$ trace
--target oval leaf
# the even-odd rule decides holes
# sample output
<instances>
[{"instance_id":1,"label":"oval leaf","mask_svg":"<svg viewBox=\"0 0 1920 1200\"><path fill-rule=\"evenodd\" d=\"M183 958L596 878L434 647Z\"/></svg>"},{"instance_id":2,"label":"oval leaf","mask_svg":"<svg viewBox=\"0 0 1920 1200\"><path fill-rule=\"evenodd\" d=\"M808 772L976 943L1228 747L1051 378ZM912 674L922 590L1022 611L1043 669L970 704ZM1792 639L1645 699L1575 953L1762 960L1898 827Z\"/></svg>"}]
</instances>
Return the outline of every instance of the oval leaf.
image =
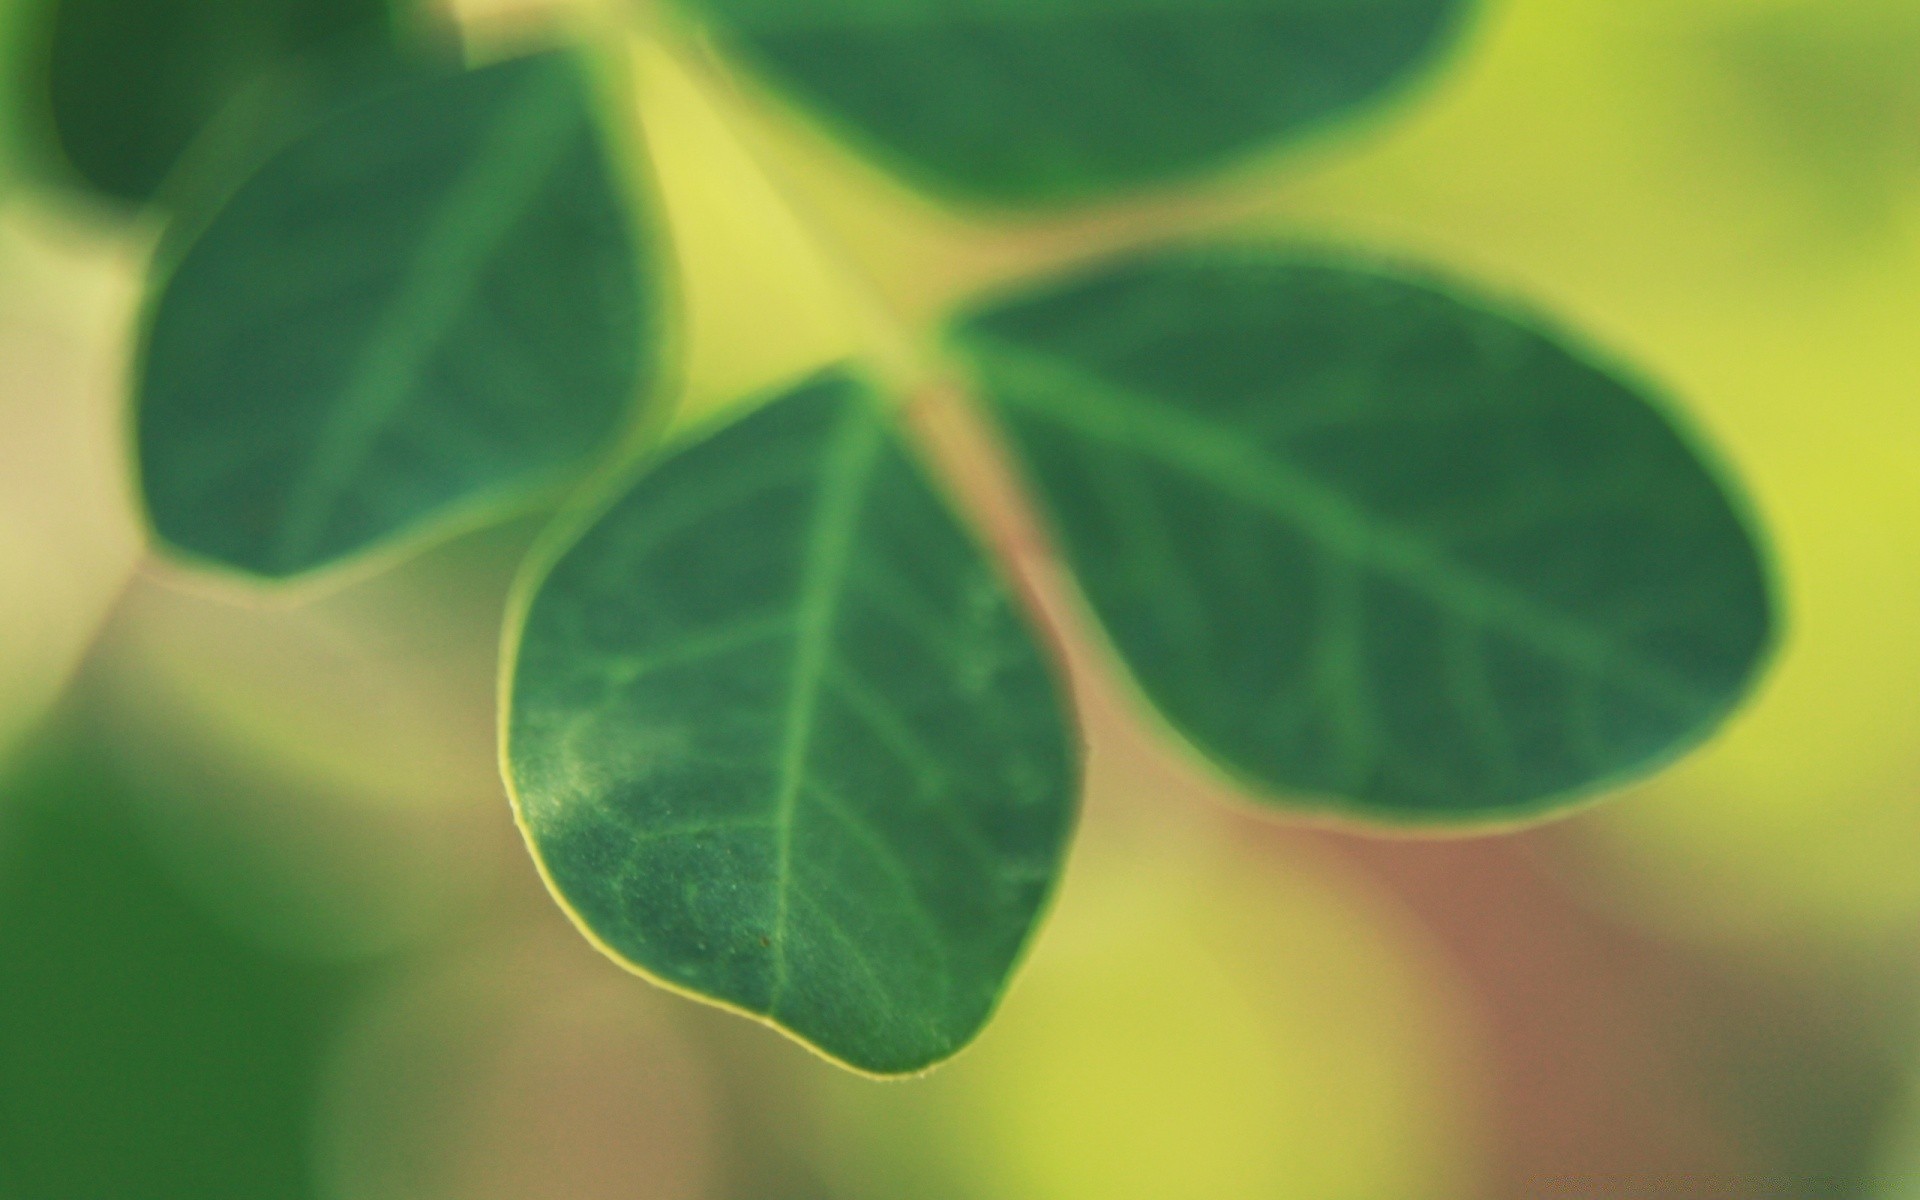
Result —
<instances>
[{"instance_id":1,"label":"oval leaf","mask_svg":"<svg viewBox=\"0 0 1920 1200\"><path fill-rule=\"evenodd\" d=\"M1166 253L1104 268L965 318L955 331L1036 486L1092 608L1149 699L1196 747L1260 787L1342 799L1347 810L1399 821L1510 818L1647 769L1704 736L1747 690L1771 637L1768 584L1749 529L1716 476L1643 395L1547 336L1428 287L1379 274L1251 249Z\"/></svg>"},{"instance_id":2,"label":"oval leaf","mask_svg":"<svg viewBox=\"0 0 1920 1200\"><path fill-rule=\"evenodd\" d=\"M938 0L681 0L734 50L786 92L851 133L908 174L963 197L1012 204L1086 200L1200 173L1338 118L1381 95L1431 57L1470 4L1467 0Z\"/></svg>"},{"instance_id":3,"label":"oval leaf","mask_svg":"<svg viewBox=\"0 0 1920 1200\"><path fill-rule=\"evenodd\" d=\"M138 204L152 199L189 145L229 101L297 57L318 49L349 56L381 51L393 40L395 18L390 0L28 0L47 7L46 57L34 82L63 157L88 184L109 197Z\"/></svg>"},{"instance_id":4,"label":"oval leaf","mask_svg":"<svg viewBox=\"0 0 1920 1200\"><path fill-rule=\"evenodd\" d=\"M765 1019L842 1063L878 1075L919 1071L959 1051L986 1022L1053 885L1072 820L1078 770L1060 695L1013 594L930 485L863 387L838 374L811 383L661 463L557 562L527 612L510 687L507 762L522 825L551 885L583 929L616 958L663 983Z\"/></svg>"},{"instance_id":5,"label":"oval leaf","mask_svg":"<svg viewBox=\"0 0 1920 1200\"><path fill-rule=\"evenodd\" d=\"M547 54L400 87L338 112L273 158L216 213L157 296L142 366L138 440L146 501L159 536L189 554L271 578L310 571L464 510L502 504L569 477L622 426L651 366L652 314L630 219L597 131L588 83L569 55Z\"/></svg>"}]
</instances>

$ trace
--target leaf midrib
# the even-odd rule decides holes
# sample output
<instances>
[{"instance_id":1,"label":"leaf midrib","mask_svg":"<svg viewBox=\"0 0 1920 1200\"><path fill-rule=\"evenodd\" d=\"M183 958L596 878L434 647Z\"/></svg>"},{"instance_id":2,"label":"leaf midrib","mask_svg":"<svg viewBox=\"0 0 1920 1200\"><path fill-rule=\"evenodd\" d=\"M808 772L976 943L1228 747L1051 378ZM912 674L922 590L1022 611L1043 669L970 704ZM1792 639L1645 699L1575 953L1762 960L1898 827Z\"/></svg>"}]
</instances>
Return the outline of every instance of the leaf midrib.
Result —
<instances>
[{"instance_id":1,"label":"leaf midrib","mask_svg":"<svg viewBox=\"0 0 1920 1200\"><path fill-rule=\"evenodd\" d=\"M1596 677L1609 679L1681 715L1692 716L1719 703L1718 698L1675 671L1591 632L1583 625L1402 532L1233 431L1125 387L1065 359L1029 348L976 326L962 335L990 369L1021 386L993 389L996 400L1158 462L1277 517L1333 553L1399 583L1451 615L1521 642L1542 655ZM1086 397L1082 403L1067 402L1062 394Z\"/></svg>"},{"instance_id":2,"label":"leaf midrib","mask_svg":"<svg viewBox=\"0 0 1920 1200\"><path fill-rule=\"evenodd\" d=\"M447 195L380 317L321 428L308 469L293 482L272 552L273 560L290 569L301 566L319 544L328 518L385 429L399 415L465 310L465 301L500 244L537 197L573 143L567 127L576 119L571 72L551 66L536 70L510 94L496 102L498 115L475 159Z\"/></svg>"},{"instance_id":3,"label":"leaf midrib","mask_svg":"<svg viewBox=\"0 0 1920 1200\"><path fill-rule=\"evenodd\" d=\"M775 916L769 940L774 964L767 1013L776 1014L789 981L788 943L793 873L793 847L798 803L806 788L819 701L831 673L831 643L845 593L868 481L883 439L879 420L866 404L850 403L823 454L822 477L806 539L803 574L794 637L794 657L782 722L782 745L773 814L776 841Z\"/></svg>"}]
</instances>

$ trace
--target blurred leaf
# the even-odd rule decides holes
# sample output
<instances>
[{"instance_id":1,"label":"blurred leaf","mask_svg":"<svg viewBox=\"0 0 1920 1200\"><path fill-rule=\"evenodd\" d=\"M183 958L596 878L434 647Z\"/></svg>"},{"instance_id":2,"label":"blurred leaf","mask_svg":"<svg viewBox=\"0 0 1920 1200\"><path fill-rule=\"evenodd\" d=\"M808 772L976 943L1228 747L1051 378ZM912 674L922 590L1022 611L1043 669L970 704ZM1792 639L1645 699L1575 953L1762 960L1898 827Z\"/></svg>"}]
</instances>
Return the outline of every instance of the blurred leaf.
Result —
<instances>
[{"instance_id":1,"label":"blurred leaf","mask_svg":"<svg viewBox=\"0 0 1920 1200\"><path fill-rule=\"evenodd\" d=\"M599 135L587 80L570 56L549 53L400 88L341 112L273 158L239 190L189 247L159 293L141 372L139 446L146 498L158 535L186 554L266 576L293 576L472 511L503 507L572 476L619 430L652 366L652 321L624 197Z\"/></svg>"},{"instance_id":2,"label":"blurred leaf","mask_svg":"<svg viewBox=\"0 0 1920 1200\"><path fill-rule=\"evenodd\" d=\"M25 23L21 0L0 0L0 96L7 100L0 104L0 195L11 189L17 169L20 151L21 115L23 89L20 82L24 57L21 44L21 29Z\"/></svg>"},{"instance_id":3,"label":"blurred leaf","mask_svg":"<svg viewBox=\"0 0 1920 1200\"><path fill-rule=\"evenodd\" d=\"M1885 11L1864 4L1839 6L1758 7L1700 32L1705 60L1751 115L1728 133L1736 143L1752 143L1790 170L1791 183L1812 187L1834 223L1863 225L1869 230L1899 216L1920 181L1920 31L1920 10L1904 4Z\"/></svg>"},{"instance_id":4,"label":"blurred leaf","mask_svg":"<svg viewBox=\"0 0 1920 1200\"><path fill-rule=\"evenodd\" d=\"M736 51L777 85L913 176L961 196L1007 204L1085 200L1210 171L1271 143L1306 133L1374 101L1428 60L1468 7L1467 0L1290 0L967 0L680 0Z\"/></svg>"},{"instance_id":5,"label":"blurred leaf","mask_svg":"<svg viewBox=\"0 0 1920 1200\"><path fill-rule=\"evenodd\" d=\"M552 883L583 927L613 955L668 984L765 1018L838 1060L874 1074L919 1071L959 1051L986 1021L1053 885L1073 814L1078 772L1060 695L1012 593L927 481L864 387L837 373L812 382L662 463L563 556L531 601L513 678L508 757L525 830Z\"/></svg>"},{"instance_id":6,"label":"blurred leaf","mask_svg":"<svg viewBox=\"0 0 1920 1200\"><path fill-rule=\"evenodd\" d=\"M1331 798L1325 803L1380 819L1440 821L1515 817L1653 766L1714 728L1746 690L1772 636L1767 582L1743 519L1710 470L1641 394L1539 333L1430 288L1381 274L1249 249L1165 253L1099 269L967 317L955 332L1013 439L1097 615L1149 698L1201 750L1262 787Z\"/></svg>"},{"instance_id":7,"label":"blurred leaf","mask_svg":"<svg viewBox=\"0 0 1920 1200\"><path fill-rule=\"evenodd\" d=\"M35 54L46 56L27 75L32 109L44 109L60 151L87 184L110 197L132 203L151 201L189 146L231 100L298 57L316 51L354 55L378 50L392 43L396 21L392 0L29 0L42 4L43 40Z\"/></svg>"},{"instance_id":8,"label":"blurred leaf","mask_svg":"<svg viewBox=\"0 0 1920 1200\"><path fill-rule=\"evenodd\" d=\"M53 779L6 785L27 795L7 816L0 856L0 1197L13 1200L119 1197L143 1200L293 1200L311 1195L306 1163L310 1097L345 976L294 965L231 936L192 905L156 865L117 796L84 772L61 772Z\"/></svg>"}]
</instances>

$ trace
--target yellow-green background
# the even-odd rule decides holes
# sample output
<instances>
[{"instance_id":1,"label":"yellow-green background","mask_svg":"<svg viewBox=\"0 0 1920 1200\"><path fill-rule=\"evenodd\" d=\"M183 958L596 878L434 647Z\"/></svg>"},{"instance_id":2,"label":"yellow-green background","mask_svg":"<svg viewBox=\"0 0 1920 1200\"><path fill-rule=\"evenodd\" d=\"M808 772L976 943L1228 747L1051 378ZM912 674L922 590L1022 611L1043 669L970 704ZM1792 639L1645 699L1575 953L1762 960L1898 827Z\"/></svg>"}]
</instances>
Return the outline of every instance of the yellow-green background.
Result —
<instances>
[{"instance_id":1,"label":"yellow-green background","mask_svg":"<svg viewBox=\"0 0 1920 1200\"><path fill-rule=\"evenodd\" d=\"M689 310L683 412L691 417L1030 269L1182 228L1330 239L1432 264L1555 313L1663 381L1745 478L1774 536L1793 626L1776 673L1722 738L1666 775L1554 828L1481 842L1383 842L1263 820L1155 746L1088 672L1093 775L1084 830L1055 914L998 1020L977 1048L927 1081L882 1086L844 1076L772 1034L652 992L593 955L541 893L494 775L492 655L507 576L538 520L471 535L399 568L270 602L202 584L144 556L125 478L120 415L142 264L156 235L12 178L0 203L0 753L13 767L0 799L0 1059L0 1199L311 1196L325 1200L974 1200L1483 1200L1490 1197L1920 1197L1920 1002L1913 969L1920 940L1920 5L1910 0L1494 0L1447 72L1387 112L1204 189L1047 224L988 223L934 210L746 93L729 97L653 48L633 47L637 98L677 230ZM483 44L532 28L534 4L464 4Z\"/></svg>"}]
</instances>

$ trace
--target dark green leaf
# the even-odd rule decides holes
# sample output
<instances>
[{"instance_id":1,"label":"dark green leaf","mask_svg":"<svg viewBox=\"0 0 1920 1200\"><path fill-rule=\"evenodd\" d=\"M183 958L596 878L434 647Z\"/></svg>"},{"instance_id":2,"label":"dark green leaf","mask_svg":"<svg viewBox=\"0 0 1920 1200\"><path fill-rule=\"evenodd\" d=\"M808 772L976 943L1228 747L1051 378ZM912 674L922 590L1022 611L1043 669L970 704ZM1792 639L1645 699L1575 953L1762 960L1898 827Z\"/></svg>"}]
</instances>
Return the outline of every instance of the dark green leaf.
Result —
<instances>
[{"instance_id":1,"label":"dark green leaf","mask_svg":"<svg viewBox=\"0 0 1920 1200\"><path fill-rule=\"evenodd\" d=\"M663 982L768 1020L853 1068L886 1075L920 1070L957 1052L987 1021L1056 877L1074 806L1078 766L1053 678L1012 593L937 494L863 386L837 374L812 383L661 463L561 558L530 604L512 683L508 760L523 826L557 893L608 952Z\"/></svg>"},{"instance_id":2,"label":"dark green leaf","mask_svg":"<svg viewBox=\"0 0 1920 1200\"><path fill-rule=\"evenodd\" d=\"M1470 3L1465 0L680 0L775 84L837 123L914 177L959 195L1006 204L1088 199L1203 172L1336 119L1377 98L1430 58Z\"/></svg>"},{"instance_id":3,"label":"dark green leaf","mask_svg":"<svg viewBox=\"0 0 1920 1200\"><path fill-rule=\"evenodd\" d=\"M279 577L319 567L456 513L504 503L571 476L621 427L652 364L653 322L625 199L600 141L587 82L570 56L551 53L395 89L337 114L273 158L231 198L189 248L159 295L142 369L139 444L145 494L158 534L187 554Z\"/></svg>"},{"instance_id":4,"label":"dark green leaf","mask_svg":"<svg viewBox=\"0 0 1920 1200\"><path fill-rule=\"evenodd\" d=\"M1721 482L1642 394L1546 335L1425 286L1375 273L1248 249L1165 253L1094 271L966 318L956 334L1018 449L1093 609L1148 697L1194 745L1259 786L1344 800L1349 810L1402 821L1511 817L1649 768L1704 736L1746 691L1771 638L1768 586L1749 530Z\"/></svg>"},{"instance_id":5,"label":"dark green leaf","mask_svg":"<svg viewBox=\"0 0 1920 1200\"><path fill-rule=\"evenodd\" d=\"M24 15L17 0L0 0L0 102L0 161L0 195L11 188L20 165L23 124L23 87L21 79L24 68L24 50L20 43Z\"/></svg>"},{"instance_id":6,"label":"dark green leaf","mask_svg":"<svg viewBox=\"0 0 1920 1200\"><path fill-rule=\"evenodd\" d=\"M136 204L151 200L191 143L228 102L299 57L318 52L357 55L378 52L393 41L395 18L390 0L28 0L43 5L45 59L28 78L37 91L33 107L46 107L55 140L67 161L90 186L111 197Z\"/></svg>"}]
</instances>

